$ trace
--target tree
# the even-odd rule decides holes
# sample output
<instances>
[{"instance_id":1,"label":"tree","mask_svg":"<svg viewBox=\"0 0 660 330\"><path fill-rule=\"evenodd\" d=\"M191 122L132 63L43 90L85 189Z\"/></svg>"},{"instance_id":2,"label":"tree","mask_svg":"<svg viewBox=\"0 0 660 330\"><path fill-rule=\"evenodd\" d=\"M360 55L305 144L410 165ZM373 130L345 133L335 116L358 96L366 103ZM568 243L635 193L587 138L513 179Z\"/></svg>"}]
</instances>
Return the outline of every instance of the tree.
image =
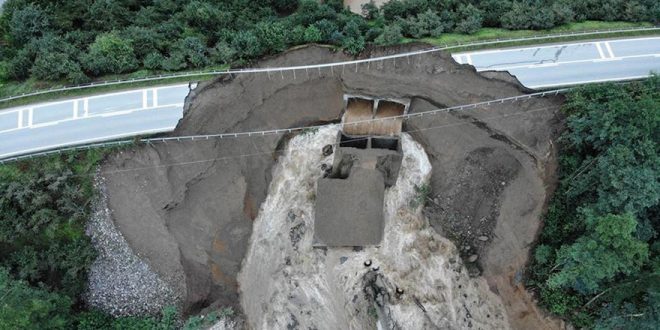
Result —
<instances>
[{"instance_id":1,"label":"tree","mask_svg":"<svg viewBox=\"0 0 660 330\"><path fill-rule=\"evenodd\" d=\"M279 53L287 48L288 30L281 22L260 22L255 27L255 34L259 44L263 47L263 52L270 54Z\"/></svg>"},{"instance_id":2,"label":"tree","mask_svg":"<svg viewBox=\"0 0 660 330\"><path fill-rule=\"evenodd\" d=\"M49 16L37 5L31 3L14 12L11 18L9 27L10 36L14 44L19 47L22 46L35 37L39 37L50 30L50 25Z\"/></svg>"},{"instance_id":3,"label":"tree","mask_svg":"<svg viewBox=\"0 0 660 330\"><path fill-rule=\"evenodd\" d=\"M561 25L569 23L575 21L575 13L572 7L570 2L565 0L560 0L552 4L552 10L554 14L555 18L555 25Z\"/></svg>"},{"instance_id":4,"label":"tree","mask_svg":"<svg viewBox=\"0 0 660 330\"><path fill-rule=\"evenodd\" d=\"M223 64L229 64L235 58L236 54L236 50L231 47L227 42L221 41L211 50L211 58L213 62Z\"/></svg>"},{"instance_id":5,"label":"tree","mask_svg":"<svg viewBox=\"0 0 660 330\"><path fill-rule=\"evenodd\" d=\"M639 270L648 257L648 245L632 237L637 223L634 217L630 214L620 215L609 215L597 217L590 213L586 214L589 234L580 238L572 245L563 246L558 252L556 263L561 266L561 271L549 277L548 282L549 287L554 288L570 287L582 293L593 293L599 290L601 284L612 279L619 274L630 274Z\"/></svg>"},{"instance_id":6,"label":"tree","mask_svg":"<svg viewBox=\"0 0 660 330\"><path fill-rule=\"evenodd\" d=\"M375 43L381 45L391 45L399 43L402 38L403 38L401 28L398 24L394 24L385 27L382 34L376 38Z\"/></svg>"},{"instance_id":7,"label":"tree","mask_svg":"<svg viewBox=\"0 0 660 330\"><path fill-rule=\"evenodd\" d=\"M203 41L196 37L187 37L184 39L180 40L176 43L175 47L182 56L187 66L196 68L203 67L209 64L209 61L207 57L207 50L206 46Z\"/></svg>"},{"instance_id":8,"label":"tree","mask_svg":"<svg viewBox=\"0 0 660 330\"><path fill-rule=\"evenodd\" d=\"M263 54L263 50L259 40L252 31L238 31L235 35L231 43L231 47L237 51L237 57L244 59L254 58Z\"/></svg>"},{"instance_id":9,"label":"tree","mask_svg":"<svg viewBox=\"0 0 660 330\"><path fill-rule=\"evenodd\" d=\"M133 47L130 40L123 39L114 33L101 34L96 38L94 43L90 45L88 52L84 55L83 60L86 69L90 71L95 75L106 73L122 73L132 71L138 67L138 63L134 53Z\"/></svg>"},{"instance_id":10,"label":"tree","mask_svg":"<svg viewBox=\"0 0 660 330\"><path fill-rule=\"evenodd\" d=\"M83 75L82 71L78 63L72 60L68 54L53 52L42 52L37 57L30 71L35 78L42 80L59 80L63 78L71 78L68 80L73 81L78 80L80 75Z\"/></svg>"},{"instance_id":11,"label":"tree","mask_svg":"<svg viewBox=\"0 0 660 330\"><path fill-rule=\"evenodd\" d=\"M404 34L411 36L415 38L420 38L428 36L439 36L443 31L443 24L441 18L433 11L430 9L413 17L412 16L405 20L399 19L398 21L402 28Z\"/></svg>"},{"instance_id":12,"label":"tree","mask_svg":"<svg viewBox=\"0 0 660 330\"><path fill-rule=\"evenodd\" d=\"M95 31L109 31L126 26L128 13L125 7L118 0L94 0L89 8L84 20L87 29Z\"/></svg>"},{"instance_id":13,"label":"tree","mask_svg":"<svg viewBox=\"0 0 660 330\"><path fill-rule=\"evenodd\" d=\"M70 321L69 316L72 301L67 297L41 289L32 288L26 282L12 279L8 271L0 266L0 293L2 297L0 301L0 323L4 329L68 329Z\"/></svg>"},{"instance_id":14,"label":"tree","mask_svg":"<svg viewBox=\"0 0 660 330\"><path fill-rule=\"evenodd\" d=\"M145 68L152 70L156 70L161 68L162 67L162 63L164 59L163 55L158 52L154 52L149 54L144 58L143 64Z\"/></svg>"},{"instance_id":15,"label":"tree","mask_svg":"<svg viewBox=\"0 0 660 330\"><path fill-rule=\"evenodd\" d=\"M483 25L489 27L498 27L502 26L501 19L504 15L506 13L511 10L512 2L508 0L484 0L479 2L478 6L482 11L484 16Z\"/></svg>"},{"instance_id":16,"label":"tree","mask_svg":"<svg viewBox=\"0 0 660 330\"><path fill-rule=\"evenodd\" d=\"M379 8L377 6L374 2L375 1L371 0L367 3L362 4L361 9L362 17L363 15L366 19L371 20L376 19L380 14Z\"/></svg>"},{"instance_id":17,"label":"tree","mask_svg":"<svg viewBox=\"0 0 660 330\"><path fill-rule=\"evenodd\" d=\"M470 4L466 5L460 5L458 12L459 21L456 26L455 30L460 33L472 34L478 31L482 26L483 19L483 15L482 11Z\"/></svg>"},{"instance_id":18,"label":"tree","mask_svg":"<svg viewBox=\"0 0 660 330\"><path fill-rule=\"evenodd\" d=\"M305 29L304 36L304 41L307 43L315 43L319 42L323 40L323 36L320 31L316 26L312 25Z\"/></svg>"}]
</instances>

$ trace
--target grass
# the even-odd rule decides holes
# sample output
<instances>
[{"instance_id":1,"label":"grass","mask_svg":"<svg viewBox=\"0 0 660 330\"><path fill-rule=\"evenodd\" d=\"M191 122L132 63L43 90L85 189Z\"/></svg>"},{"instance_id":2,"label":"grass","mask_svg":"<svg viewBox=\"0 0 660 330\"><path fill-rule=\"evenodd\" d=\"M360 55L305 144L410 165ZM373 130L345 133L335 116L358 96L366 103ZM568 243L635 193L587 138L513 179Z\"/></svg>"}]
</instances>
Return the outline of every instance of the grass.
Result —
<instances>
[{"instance_id":1,"label":"grass","mask_svg":"<svg viewBox=\"0 0 660 330\"><path fill-rule=\"evenodd\" d=\"M646 27L653 27L651 23L584 21L586 22L573 23L547 30L518 30L512 31L499 28L483 28L475 34L469 35L454 33L447 33L435 38L411 39L403 39L402 43L417 41L426 42L433 45L440 46L448 44L465 43L501 39L519 38L540 35L612 29L620 29ZM160 80L136 82L114 85L93 87L82 89L42 94L4 102L0 102L0 109L66 98L70 98L140 88L185 83L192 81L207 81L217 76L212 74L200 76L168 78ZM616 33L594 35L561 37L539 40L527 40L452 49L452 52L510 46L519 46L563 41L586 40L596 38L653 35L660 34L660 31L638 31L634 32ZM27 93L59 86L64 86L67 82L46 82L29 79L23 82L9 81L0 81L0 98L18 94ZM98 82L120 79L143 78L153 76L162 73L148 70L141 70L130 74L102 76L93 81ZM204 70L223 70L230 67L225 65L205 68Z\"/></svg>"}]
</instances>

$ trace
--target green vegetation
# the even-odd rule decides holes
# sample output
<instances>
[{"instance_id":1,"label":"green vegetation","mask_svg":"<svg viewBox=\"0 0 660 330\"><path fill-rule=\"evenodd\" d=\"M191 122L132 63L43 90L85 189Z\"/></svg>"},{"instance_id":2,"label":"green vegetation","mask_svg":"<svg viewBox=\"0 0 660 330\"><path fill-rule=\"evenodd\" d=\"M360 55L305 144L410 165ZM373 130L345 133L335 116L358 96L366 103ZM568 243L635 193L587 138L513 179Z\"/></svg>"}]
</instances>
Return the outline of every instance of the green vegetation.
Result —
<instances>
[{"instance_id":1,"label":"green vegetation","mask_svg":"<svg viewBox=\"0 0 660 330\"><path fill-rule=\"evenodd\" d=\"M431 188L429 184L425 183L420 186L416 185L414 187L415 194L409 203L410 207L414 209L425 205L431 193Z\"/></svg>"},{"instance_id":2,"label":"green vegetation","mask_svg":"<svg viewBox=\"0 0 660 330\"><path fill-rule=\"evenodd\" d=\"M393 44L421 38L436 44L495 38L507 38L530 35L534 29L554 32L637 26L642 22L657 23L660 19L660 4L652 0L590 0L579 2L564 0L525 1L521 0L478 0L467 2L448 0L391 0L380 9L371 3L363 7L364 17L345 10L341 0L324 1L308 0L291 1L271 0L248 1L230 0L219 1L199 0L174 1L170 0L72 0L55 6L50 0L7 0L0 21L0 96L8 96L59 85L111 79L117 77L143 76L167 72L225 66L241 66L261 56L278 53L291 46L308 43L323 43L336 46L351 54L356 54L370 43ZM588 20L634 22L630 24L586 21Z\"/></svg>"},{"instance_id":3,"label":"green vegetation","mask_svg":"<svg viewBox=\"0 0 660 330\"><path fill-rule=\"evenodd\" d=\"M554 313L568 319L579 327L642 329L650 329L660 323L660 188L660 75L647 80L624 85L611 84L581 87L570 94L564 107L568 129L560 137L559 170L559 185L551 202L529 272L528 284L538 290L541 303Z\"/></svg>"},{"instance_id":4,"label":"green vegetation","mask_svg":"<svg viewBox=\"0 0 660 330\"><path fill-rule=\"evenodd\" d=\"M195 317L182 324L178 312L172 307L165 308L159 317L125 317L115 318L95 310L85 310L81 296L86 288L88 270L97 254L85 232L85 225L92 212L92 202L96 195L92 180L97 167L109 149L73 152L0 166L0 298L0 329L82 329L86 330L109 329L200 329L223 317L233 315L232 309L225 309L204 318Z\"/></svg>"}]
</instances>

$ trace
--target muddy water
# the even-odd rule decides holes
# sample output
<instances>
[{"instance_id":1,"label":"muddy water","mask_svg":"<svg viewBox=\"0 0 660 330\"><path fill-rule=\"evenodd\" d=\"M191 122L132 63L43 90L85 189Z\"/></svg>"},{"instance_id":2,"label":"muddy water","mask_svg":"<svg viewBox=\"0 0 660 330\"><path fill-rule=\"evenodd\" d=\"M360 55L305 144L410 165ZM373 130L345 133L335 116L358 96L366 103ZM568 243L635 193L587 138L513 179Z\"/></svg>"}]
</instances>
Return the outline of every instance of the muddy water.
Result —
<instances>
[{"instance_id":1,"label":"muddy water","mask_svg":"<svg viewBox=\"0 0 660 330\"><path fill-rule=\"evenodd\" d=\"M401 135L404 158L397 183L385 192L385 231L381 246L361 249L339 248L318 249L312 248L315 189L316 181L322 174L319 166L323 163L332 164L332 155L323 158L321 151L322 146L335 142L337 127L326 127L315 132L297 136L290 141L286 151L275 168L267 197L255 221L249 248L238 277L240 287L241 303L250 325L256 329L278 329L293 326L301 328L336 329L359 329L399 327L421 329L434 327L488 329L507 328L508 324L499 298L492 294L483 281L470 279L459 258L455 247L447 240L437 235L421 215L420 207L410 203L417 195L415 187L427 183L430 178L431 166L423 148L407 134ZM367 260L371 261L370 267L364 267ZM396 294L398 287L404 294Z\"/></svg>"}]
</instances>

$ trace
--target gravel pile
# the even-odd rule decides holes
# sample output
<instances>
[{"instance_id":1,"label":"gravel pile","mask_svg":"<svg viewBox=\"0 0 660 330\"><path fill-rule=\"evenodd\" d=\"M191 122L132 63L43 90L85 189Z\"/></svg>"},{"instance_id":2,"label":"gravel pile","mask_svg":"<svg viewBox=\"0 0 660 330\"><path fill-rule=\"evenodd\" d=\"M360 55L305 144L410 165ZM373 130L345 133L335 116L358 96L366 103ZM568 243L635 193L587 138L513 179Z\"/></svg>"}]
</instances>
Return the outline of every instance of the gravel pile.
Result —
<instances>
[{"instance_id":1,"label":"gravel pile","mask_svg":"<svg viewBox=\"0 0 660 330\"><path fill-rule=\"evenodd\" d=\"M95 183L99 196L94 209L94 213L87 225L86 232L91 238L94 246L99 254L97 258L91 267L88 280L88 290L85 299L89 306L97 308L114 316L154 315L158 313L166 306L178 305L180 297L134 253L111 219L111 214L107 204L107 198L104 179L98 174Z\"/></svg>"}]
</instances>

